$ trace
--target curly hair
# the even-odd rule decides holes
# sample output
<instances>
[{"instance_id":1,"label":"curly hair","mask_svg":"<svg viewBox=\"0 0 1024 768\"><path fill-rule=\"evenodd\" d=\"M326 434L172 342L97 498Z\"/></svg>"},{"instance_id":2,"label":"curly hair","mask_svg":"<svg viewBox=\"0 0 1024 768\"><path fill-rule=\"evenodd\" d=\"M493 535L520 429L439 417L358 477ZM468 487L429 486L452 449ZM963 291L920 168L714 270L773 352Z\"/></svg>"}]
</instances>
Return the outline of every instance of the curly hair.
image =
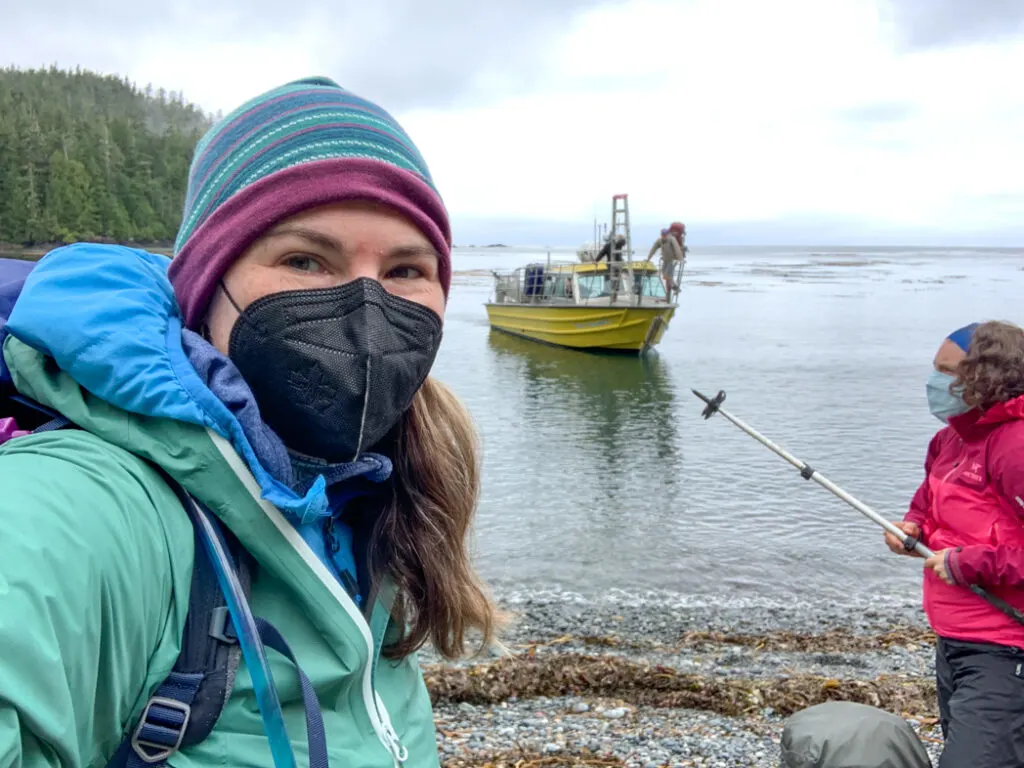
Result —
<instances>
[{"instance_id":1,"label":"curly hair","mask_svg":"<svg viewBox=\"0 0 1024 768\"><path fill-rule=\"evenodd\" d=\"M966 355L957 367L956 378L950 390L959 390L967 406L984 411L999 403L1011 400L1024 394L1024 329L1009 322L990 321L979 325L974 332Z\"/></svg>"}]
</instances>

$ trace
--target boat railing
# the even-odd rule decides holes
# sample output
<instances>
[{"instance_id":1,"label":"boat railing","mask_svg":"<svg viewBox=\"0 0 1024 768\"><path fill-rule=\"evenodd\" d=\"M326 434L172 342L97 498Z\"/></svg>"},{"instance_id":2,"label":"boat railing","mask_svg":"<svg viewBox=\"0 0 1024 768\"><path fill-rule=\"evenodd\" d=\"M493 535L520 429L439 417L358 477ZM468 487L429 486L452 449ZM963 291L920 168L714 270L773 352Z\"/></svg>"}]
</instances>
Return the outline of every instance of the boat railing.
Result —
<instances>
[{"instance_id":1,"label":"boat railing","mask_svg":"<svg viewBox=\"0 0 1024 768\"><path fill-rule=\"evenodd\" d=\"M494 271L494 303L531 304L558 306L576 305L583 306L641 306L646 304L671 303L671 297L666 297L665 286L660 270L638 268L638 262L613 261L604 265L603 269L580 270L580 262L553 262L535 263L504 271ZM678 285L681 277L673 273L673 284Z\"/></svg>"},{"instance_id":2,"label":"boat railing","mask_svg":"<svg viewBox=\"0 0 1024 768\"><path fill-rule=\"evenodd\" d=\"M535 263L503 272L494 271L495 285L495 303L544 304L557 302L553 300L561 299L560 303L572 303L570 296L566 296L564 289L560 291L557 276L561 274L568 275L574 262L549 261L542 263Z\"/></svg>"}]
</instances>

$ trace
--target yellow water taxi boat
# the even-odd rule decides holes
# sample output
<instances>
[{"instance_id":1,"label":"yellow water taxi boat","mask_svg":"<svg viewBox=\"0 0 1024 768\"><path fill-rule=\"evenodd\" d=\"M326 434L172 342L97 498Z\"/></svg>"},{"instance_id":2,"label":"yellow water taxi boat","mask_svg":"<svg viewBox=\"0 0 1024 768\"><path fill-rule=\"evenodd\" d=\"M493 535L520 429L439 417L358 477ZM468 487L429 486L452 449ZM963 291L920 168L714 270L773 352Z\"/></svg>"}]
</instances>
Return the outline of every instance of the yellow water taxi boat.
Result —
<instances>
[{"instance_id":1,"label":"yellow water taxi boat","mask_svg":"<svg viewBox=\"0 0 1024 768\"><path fill-rule=\"evenodd\" d=\"M612 243L625 237L624 260L594 261L559 263L534 263L503 273L495 273L494 297L486 305L490 326L494 329L536 341L575 349L643 353L659 343L677 307L672 295L666 295L666 283L657 266L649 261L632 262L627 213L621 230L619 216L625 207L625 194L613 200L613 226L607 242ZM677 296L681 262L672 276L672 293ZM593 259L596 249L580 251L580 259ZM616 204L621 197L623 209Z\"/></svg>"},{"instance_id":2,"label":"yellow water taxi boat","mask_svg":"<svg viewBox=\"0 0 1024 768\"><path fill-rule=\"evenodd\" d=\"M573 348L641 352L658 344L677 306L666 300L658 270L652 262L633 263L629 272L604 263L531 265L496 278L495 300L485 305L492 328L546 343ZM617 277L620 284L633 285L635 290L620 294L613 289Z\"/></svg>"}]
</instances>

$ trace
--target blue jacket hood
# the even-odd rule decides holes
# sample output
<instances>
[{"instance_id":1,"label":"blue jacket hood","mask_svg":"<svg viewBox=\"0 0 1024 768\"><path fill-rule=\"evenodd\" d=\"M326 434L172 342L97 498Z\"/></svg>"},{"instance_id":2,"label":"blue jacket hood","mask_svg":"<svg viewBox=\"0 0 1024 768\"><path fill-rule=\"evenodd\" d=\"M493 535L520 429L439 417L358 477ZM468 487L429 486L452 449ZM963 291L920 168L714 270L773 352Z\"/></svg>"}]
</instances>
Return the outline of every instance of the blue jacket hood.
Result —
<instances>
[{"instance_id":1,"label":"blue jacket hood","mask_svg":"<svg viewBox=\"0 0 1024 768\"><path fill-rule=\"evenodd\" d=\"M171 259L139 249L120 246L83 243L58 248L45 256L29 274L4 330L50 357L82 387L122 410L149 417L174 419L207 427L230 441L249 466L266 499L301 524L329 514L325 478L320 475L301 496L263 467L240 421L200 377L183 347L181 315L166 273Z\"/></svg>"}]
</instances>

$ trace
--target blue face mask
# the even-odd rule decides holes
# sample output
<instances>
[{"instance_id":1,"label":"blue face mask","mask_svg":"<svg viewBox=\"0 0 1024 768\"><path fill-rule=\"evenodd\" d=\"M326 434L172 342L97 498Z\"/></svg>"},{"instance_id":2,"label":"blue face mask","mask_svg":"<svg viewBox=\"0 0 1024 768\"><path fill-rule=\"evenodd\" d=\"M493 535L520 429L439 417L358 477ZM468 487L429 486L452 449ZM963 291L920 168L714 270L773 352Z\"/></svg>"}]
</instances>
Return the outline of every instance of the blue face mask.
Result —
<instances>
[{"instance_id":1,"label":"blue face mask","mask_svg":"<svg viewBox=\"0 0 1024 768\"><path fill-rule=\"evenodd\" d=\"M945 423L951 418L971 410L959 394L952 394L949 390L956 378L950 375L933 369L926 384L926 391L930 411L936 418Z\"/></svg>"}]
</instances>

